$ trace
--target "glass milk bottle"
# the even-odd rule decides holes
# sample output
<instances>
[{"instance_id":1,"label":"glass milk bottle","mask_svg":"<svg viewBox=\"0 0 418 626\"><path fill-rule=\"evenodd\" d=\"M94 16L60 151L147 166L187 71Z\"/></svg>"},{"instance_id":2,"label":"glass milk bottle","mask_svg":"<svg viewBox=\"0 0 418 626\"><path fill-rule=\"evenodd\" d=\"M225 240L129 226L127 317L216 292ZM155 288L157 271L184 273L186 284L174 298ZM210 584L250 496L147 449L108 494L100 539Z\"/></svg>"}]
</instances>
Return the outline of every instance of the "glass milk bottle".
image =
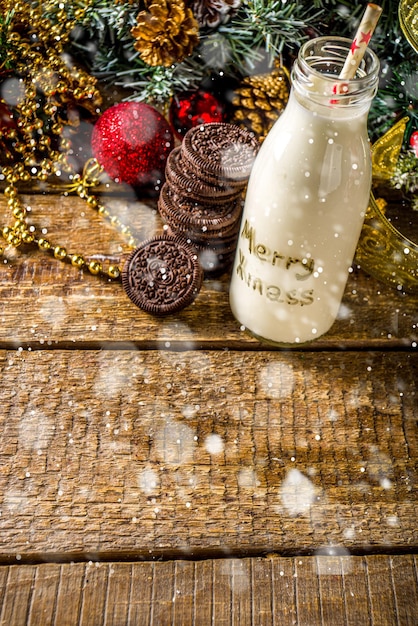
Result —
<instances>
[{"instance_id":1,"label":"glass milk bottle","mask_svg":"<svg viewBox=\"0 0 418 626\"><path fill-rule=\"evenodd\" d=\"M292 87L286 108L265 139L256 158L249 181L230 286L230 305L236 319L256 336L280 344L292 344L315 339L327 331L336 319L368 204L371 184L371 165L367 126L367 114L377 89L379 65L376 55L368 48L353 80L340 80L338 76L353 42L347 39L336 37L322 37L305 42L292 69Z\"/></svg>"}]
</instances>

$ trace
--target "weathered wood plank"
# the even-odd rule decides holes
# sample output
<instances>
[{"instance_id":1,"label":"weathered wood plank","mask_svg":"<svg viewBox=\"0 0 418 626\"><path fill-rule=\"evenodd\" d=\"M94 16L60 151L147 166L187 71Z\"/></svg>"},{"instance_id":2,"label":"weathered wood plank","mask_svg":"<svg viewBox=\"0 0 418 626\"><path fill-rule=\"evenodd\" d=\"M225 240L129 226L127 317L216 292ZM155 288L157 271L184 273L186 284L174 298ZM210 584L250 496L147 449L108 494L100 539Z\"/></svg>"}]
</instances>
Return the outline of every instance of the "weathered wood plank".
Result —
<instances>
[{"instance_id":1,"label":"weathered wood plank","mask_svg":"<svg viewBox=\"0 0 418 626\"><path fill-rule=\"evenodd\" d=\"M271 612L274 616L274 626L290 626L297 623L298 617L297 583L296 562L294 559L276 557L271 560L271 589L266 575L265 586L265 592L267 596L271 598L271 611L267 611L267 618L269 618ZM257 562L262 570L266 571L266 565L262 559L253 560L254 566ZM297 561L300 565L305 560L302 558ZM312 566L314 564L310 559Z\"/></svg>"},{"instance_id":2,"label":"weathered wood plank","mask_svg":"<svg viewBox=\"0 0 418 626\"><path fill-rule=\"evenodd\" d=\"M92 558L101 555L218 554L315 551L327 546L379 550L417 546L418 358L417 353L274 352L58 351L0 352L0 530L0 559L7 560L35 558Z\"/></svg>"},{"instance_id":3,"label":"weathered wood plank","mask_svg":"<svg viewBox=\"0 0 418 626\"><path fill-rule=\"evenodd\" d=\"M105 614L101 623L105 626L112 626L118 624L122 625L129 623L129 603L131 594L132 576L132 572L128 571L124 564L118 563L113 563L109 568L109 575L105 605Z\"/></svg>"},{"instance_id":4,"label":"weathered wood plank","mask_svg":"<svg viewBox=\"0 0 418 626\"><path fill-rule=\"evenodd\" d=\"M344 601L344 589L343 585L344 579L342 568L348 566L347 562L351 557L335 557L332 553L327 555L323 555L317 559L317 570L319 585L319 596L322 619L326 623L344 624L346 620L346 615Z\"/></svg>"},{"instance_id":5,"label":"weathered wood plank","mask_svg":"<svg viewBox=\"0 0 418 626\"><path fill-rule=\"evenodd\" d=\"M131 578L131 591L129 601L129 618L127 624L131 624L141 626L145 626L152 624L153 614L153 604L152 600L153 594L155 564L151 562L140 563L140 566L133 564L129 574Z\"/></svg>"},{"instance_id":6,"label":"weathered wood plank","mask_svg":"<svg viewBox=\"0 0 418 626\"><path fill-rule=\"evenodd\" d=\"M204 560L198 563L195 563L193 585L194 620L194 625L203 624L209 624L213 623L212 618L214 593L213 570L213 560Z\"/></svg>"},{"instance_id":7,"label":"weathered wood plank","mask_svg":"<svg viewBox=\"0 0 418 626\"><path fill-rule=\"evenodd\" d=\"M393 585L392 573L389 560L389 567L382 568L380 561L371 561L367 566L367 570L369 598L372 614L379 614L382 624L389 624L396 623L399 617L396 610Z\"/></svg>"},{"instance_id":8,"label":"weathered wood plank","mask_svg":"<svg viewBox=\"0 0 418 626\"><path fill-rule=\"evenodd\" d=\"M80 567L74 564L68 564L70 565L60 566L60 570L58 578L58 589L54 608L55 624L62 626L71 626L80 619L80 613L83 595L86 582L86 567ZM37 607L33 605L31 613L33 617L33 623L36 624L38 619ZM43 568L48 572L54 571L51 564Z\"/></svg>"},{"instance_id":9,"label":"weathered wood plank","mask_svg":"<svg viewBox=\"0 0 418 626\"><path fill-rule=\"evenodd\" d=\"M314 564L312 561L304 559L298 559L295 563L296 595L296 602L298 619L303 623L310 624L321 624L321 602L320 595L319 580L312 570Z\"/></svg>"},{"instance_id":10,"label":"weathered wood plank","mask_svg":"<svg viewBox=\"0 0 418 626\"><path fill-rule=\"evenodd\" d=\"M107 575L103 576L99 568L94 563L85 569L85 574L83 582L83 594L81 599L80 622L87 624L91 619L92 615L96 615L99 622L102 623L105 614L108 596L107 591L110 580L109 571L107 567Z\"/></svg>"},{"instance_id":11,"label":"weathered wood plank","mask_svg":"<svg viewBox=\"0 0 418 626\"><path fill-rule=\"evenodd\" d=\"M174 608L174 617L173 622L176 624L192 624L195 618L194 611L194 605L193 600L194 596L195 580L194 576L195 572L195 563L187 561L176 561L174 565L174 583L173 588L172 601Z\"/></svg>"},{"instance_id":12,"label":"weathered wood plank","mask_svg":"<svg viewBox=\"0 0 418 626\"><path fill-rule=\"evenodd\" d=\"M344 597L344 601L347 626L357 626L362 623L366 626L373 624L370 601L369 586L369 581L367 575L367 564L370 559L354 559L350 557L348 560L343 558L342 563ZM382 564L385 562L383 558L378 560ZM346 576L347 571L350 575Z\"/></svg>"},{"instance_id":13,"label":"weathered wood plank","mask_svg":"<svg viewBox=\"0 0 418 626\"><path fill-rule=\"evenodd\" d=\"M251 578L251 563L245 559L233 559L228 563L231 567L231 583L232 599L231 603L232 623L242 624L242 626L251 626L254 622L254 616L252 610L252 600L250 592ZM225 579L225 572L223 572L224 577Z\"/></svg>"},{"instance_id":14,"label":"weathered wood plank","mask_svg":"<svg viewBox=\"0 0 418 626\"><path fill-rule=\"evenodd\" d=\"M60 579L61 566L58 564L52 564L47 568L38 568L34 570L35 578L31 592L31 598L29 608L29 612L26 624L31 625L41 624L47 626L53 623L54 619L55 601L58 595L58 590Z\"/></svg>"},{"instance_id":15,"label":"weathered wood plank","mask_svg":"<svg viewBox=\"0 0 418 626\"><path fill-rule=\"evenodd\" d=\"M406 556L399 555L390 559L391 571L391 576L393 583L393 590L397 614L400 622L409 626L413 626L417 618L417 613L413 614L410 607L418 607L418 585L413 583L414 579L417 580L417 573L414 559L410 556Z\"/></svg>"},{"instance_id":16,"label":"weathered wood plank","mask_svg":"<svg viewBox=\"0 0 418 626\"><path fill-rule=\"evenodd\" d=\"M206 347L215 346L254 348L261 344L249 334L242 331L230 311L228 299L228 273L218 279L207 279L195 303L180 313L161 320L143 313L128 299L119 283L109 282L81 273L70 265L65 265L42 252L19 249L4 262L0 274L0 348L17 347L45 348L57 346L73 348L77 345L103 347L114 341L144 347L163 347L169 342L174 346ZM350 275L338 320L327 334L311 345L315 348L346 347L360 348L382 346L389 348L416 346L418 340L417 317L418 295L404 295L368 277L359 270ZM28 196L27 200L33 207L33 218L54 242L65 243L69 250L87 255L99 254L113 262L128 252L122 237L106 224L77 197ZM128 199L112 199L113 211L130 225L141 240L159 231L162 225L154 207ZM4 199L0 197L0 219L5 211Z\"/></svg>"},{"instance_id":17,"label":"weathered wood plank","mask_svg":"<svg viewBox=\"0 0 418 626\"><path fill-rule=\"evenodd\" d=\"M176 596L174 584L175 566L174 562L166 562L163 567L158 568L154 566L153 573L153 581L151 607L152 622L159 624L168 624L173 623L173 619ZM189 592L192 593L192 588Z\"/></svg>"},{"instance_id":18,"label":"weathered wood plank","mask_svg":"<svg viewBox=\"0 0 418 626\"><path fill-rule=\"evenodd\" d=\"M18 567L13 567L8 570L8 574L6 586L3 597L0 624L27 624L36 571L34 568Z\"/></svg>"},{"instance_id":19,"label":"weathered wood plank","mask_svg":"<svg viewBox=\"0 0 418 626\"><path fill-rule=\"evenodd\" d=\"M110 626L204 626L217 624L260 626L265 623L274 626L344 626L351 624L366 626L409 626L415 624L418 610L416 577L414 573L412 556L382 556L361 557L332 557L331 572L326 556L316 557L230 559L190 562L98 563L22 565L4 567L6 578L0 610L0 624L41 624L47 626L106 624ZM258 613L260 585L252 585L252 573L257 572L258 580L262 579L263 609ZM402 587L402 607L394 612L393 598ZM50 605L37 601L46 594L50 597Z\"/></svg>"},{"instance_id":20,"label":"weathered wood plank","mask_svg":"<svg viewBox=\"0 0 418 626\"><path fill-rule=\"evenodd\" d=\"M270 626L273 607L272 597L273 593L273 578L272 567L266 567L262 560L255 559L251 561L251 575L250 582L252 590L252 615L257 617L259 626ZM281 596L283 601L283 596Z\"/></svg>"}]
</instances>

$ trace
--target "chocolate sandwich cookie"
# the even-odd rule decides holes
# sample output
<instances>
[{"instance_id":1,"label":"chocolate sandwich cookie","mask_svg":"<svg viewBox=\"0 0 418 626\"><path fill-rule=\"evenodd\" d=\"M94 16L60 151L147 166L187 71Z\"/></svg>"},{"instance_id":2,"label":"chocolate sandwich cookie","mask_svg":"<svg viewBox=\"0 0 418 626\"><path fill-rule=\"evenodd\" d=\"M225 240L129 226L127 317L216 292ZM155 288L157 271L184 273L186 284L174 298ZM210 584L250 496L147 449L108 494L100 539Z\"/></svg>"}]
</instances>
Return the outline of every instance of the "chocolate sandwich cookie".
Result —
<instances>
[{"instance_id":1,"label":"chocolate sandwich cookie","mask_svg":"<svg viewBox=\"0 0 418 626\"><path fill-rule=\"evenodd\" d=\"M205 251L210 251L215 254L223 258L231 256L232 258L235 254L236 248L236 238L233 244L229 245L219 240L215 240L214 242L199 243L189 238L185 237L187 242L200 254ZM167 233L174 234L170 227L167 227Z\"/></svg>"},{"instance_id":2,"label":"chocolate sandwich cookie","mask_svg":"<svg viewBox=\"0 0 418 626\"><path fill-rule=\"evenodd\" d=\"M122 273L122 280L123 286L129 298L141 309L156 316L161 316L176 312L191 304L199 292L203 278L203 270L200 264L196 249L182 237L164 234L145 241L131 253L124 266Z\"/></svg>"},{"instance_id":3,"label":"chocolate sandwich cookie","mask_svg":"<svg viewBox=\"0 0 418 626\"><path fill-rule=\"evenodd\" d=\"M181 227L195 229L199 232L205 232L218 231L229 227L235 225L241 216L243 205L243 199L239 197L231 201L215 204L208 205L191 200L187 196L179 195L173 191L166 182L162 187L158 203L158 208L161 216L172 224L177 224Z\"/></svg>"},{"instance_id":4,"label":"chocolate sandwich cookie","mask_svg":"<svg viewBox=\"0 0 418 626\"><path fill-rule=\"evenodd\" d=\"M198 173L201 178L210 183L236 185L241 185L248 180L254 161L259 149L259 143L254 134L236 125L221 122L205 124L191 128L186 134L181 145L182 155L194 172Z\"/></svg>"},{"instance_id":5,"label":"chocolate sandwich cookie","mask_svg":"<svg viewBox=\"0 0 418 626\"><path fill-rule=\"evenodd\" d=\"M195 236L188 237L186 233L183 235L188 243L196 250L200 264L204 272L205 277L212 277L221 274L229 268L233 261L235 256L237 235L227 242L221 239L215 239L212 241L200 242L196 240ZM174 236L176 232L169 225L165 225L165 232L170 236Z\"/></svg>"},{"instance_id":6,"label":"chocolate sandwich cookie","mask_svg":"<svg viewBox=\"0 0 418 626\"><path fill-rule=\"evenodd\" d=\"M182 155L181 146L171 152L168 158L165 172L166 180L172 190L179 195L186 195L191 200L208 204L216 204L220 202L232 200L241 194L243 185L233 186L226 183L222 185L214 183L210 184L204 181L200 176L201 173L195 172L185 161Z\"/></svg>"},{"instance_id":7,"label":"chocolate sandwich cookie","mask_svg":"<svg viewBox=\"0 0 418 626\"><path fill-rule=\"evenodd\" d=\"M160 209L160 213L165 225L170 227L171 231L184 237L189 239L194 243L201 245L206 245L235 240L238 234L239 229L239 225L235 225L222 229L222 228L215 231L210 231L204 226L200 228L194 227L184 223L178 222L170 218L170 216L165 214L163 209Z\"/></svg>"},{"instance_id":8,"label":"chocolate sandwich cookie","mask_svg":"<svg viewBox=\"0 0 418 626\"><path fill-rule=\"evenodd\" d=\"M193 244L197 249L210 247L211 248L220 254L225 254L234 253L237 247L238 231L228 236L206 239L199 237L193 232L191 237L188 237ZM187 238L187 232L182 235Z\"/></svg>"},{"instance_id":9,"label":"chocolate sandwich cookie","mask_svg":"<svg viewBox=\"0 0 418 626\"><path fill-rule=\"evenodd\" d=\"M176 230L179 233L187 234L192 240L194 244L203 245L221 246L225 248L235 244L239 233L239 225L215 231L206 231L203 227L200 231L196 230L185 229L182 232L177 226Z\"/></svg>"}]
</instances>

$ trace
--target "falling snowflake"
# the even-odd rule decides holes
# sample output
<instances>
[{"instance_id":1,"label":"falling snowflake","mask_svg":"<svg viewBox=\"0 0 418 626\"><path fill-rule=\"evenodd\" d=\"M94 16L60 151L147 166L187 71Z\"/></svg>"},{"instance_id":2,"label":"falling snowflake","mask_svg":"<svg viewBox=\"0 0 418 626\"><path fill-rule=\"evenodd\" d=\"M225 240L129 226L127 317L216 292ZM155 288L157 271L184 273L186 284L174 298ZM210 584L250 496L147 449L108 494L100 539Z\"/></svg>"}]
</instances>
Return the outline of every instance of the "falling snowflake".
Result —
<instances>
[{"instance_id":1,"label":"falling snowflake","mask_svg":"<svg viewBox=\"0 0 418 626\"><path fill-rule=\"evenodd\" d=\"M205 448L209 454L214 455L221 454L224 449L224 442L220 436L216 434L211 434L206 437L204 444Z\"/></svg>"},{"instance_id":2,"label":"falling snowflake","mask_svg":"<svg viewBox=\"0 0 418 626\"><path fill-rule=\"evenodd\" d=\"M295 468L288 471L287 475L280 488L280 495L283 506L291 516L295 516L309 513L312 504L314 503L316 495L316 489L313 483L303 474Z\"/></svg>"},{"instance_id":3,"label":"falling snowflake","mask_svg":"<svg viewBox=\"0 0 418 626\"><path fill-rule=\"evenodd\" d=\"M290 397L293 391L295 385L293 368L291 365L281 362L273 361L264 366L259 375L259 383L266 396L275 399L285 399Z\"/></svg>"}]
</instances>

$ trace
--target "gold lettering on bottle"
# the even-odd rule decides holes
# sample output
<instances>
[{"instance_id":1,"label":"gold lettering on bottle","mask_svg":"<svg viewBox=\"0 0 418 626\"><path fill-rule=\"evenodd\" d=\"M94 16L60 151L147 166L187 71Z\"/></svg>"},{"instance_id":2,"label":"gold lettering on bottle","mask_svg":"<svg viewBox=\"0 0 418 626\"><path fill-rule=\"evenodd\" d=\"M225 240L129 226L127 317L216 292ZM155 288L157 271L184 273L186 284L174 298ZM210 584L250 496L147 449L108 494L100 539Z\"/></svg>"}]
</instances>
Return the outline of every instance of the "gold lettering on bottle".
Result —
<instances>
[{"instance_id":1,"label":"gold lettering on bottle","mask_svg":"<svg viewBox=\"0 0 418 626\"><path fill-rule=\"evenodd\" d=\"M252 254L254 250L255 234L254 228L250 226L249 225L247 220L245 220L245 221L242 232L241 233L241 237L248 239L249 245L249 250L250 254Z\"/></svg>"},{"instance_id":2,"label":"gold lettering on bottle","mask_svg":"<svg viewBox=\"0 0 418 626\"><path fill-rule=\"evenodd\" d=\"M303 289L300 287L286 291L279 286L274 284L267 283L262 278L251 273L247 269L247 259L242 249L238 247L238 263L235 271L240 279L245 283L247 287L257 293L261 296L265 296L268 300L275 302L284 303L290 306L305 306L314 303L314 293L313 289Z\"/></svg>"},{"instance_id":3,"label":"gold lettering on bottle","mask_svg":"<svg viewBox=\"0 0 418 626\"><path fill-rule=\"evenodd\" d=\"M239 258L239 262L236 270L238 275L240 276L241 280L245 280L244 275L245 277L245 271L246 259L241 249L238 250Z\"/></svg>"},{"instance_id":4,"label":"gold lettering on bottle","mask_svg":"<svg viewBox=\"0 0 418 626\"><path fill-rule=\"evenodd\" d=\"M269 263L275 267L281 267L289 271L293 267L297 268L295 275L296 280L301 281L305 280L314 273L315 259L306 257L302 258L284 255L280 251L272 250L262 242L257 242L255 228L249 225L248 220L245 220L240 237L248 240L248 250L250 254L256 256L260 261ZM244 255L240 253L240 263L239 268L242 267L245 259Z\"/></svg>"}]
</instances>

